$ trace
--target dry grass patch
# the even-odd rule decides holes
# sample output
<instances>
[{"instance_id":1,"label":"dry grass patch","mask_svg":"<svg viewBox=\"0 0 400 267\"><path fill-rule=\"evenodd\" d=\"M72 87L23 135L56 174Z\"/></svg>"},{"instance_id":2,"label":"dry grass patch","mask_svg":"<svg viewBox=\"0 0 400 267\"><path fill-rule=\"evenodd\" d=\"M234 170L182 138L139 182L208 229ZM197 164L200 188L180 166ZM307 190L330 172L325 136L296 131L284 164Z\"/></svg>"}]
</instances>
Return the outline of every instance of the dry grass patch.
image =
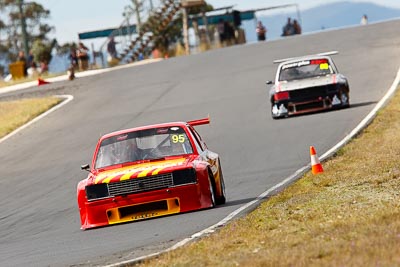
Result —
<instances>
[{"instance_id":1,"label":"dry grass patch","mask_svg":"<svg viewBox=\"0 0 400 267\"><path fill-rule=\"evenodd\" d=\"M317 176L308 174L278 195L271 198L246 217L236 220L216 233L184 247L143 263L139 266L400 266L400 98L398 94L361 135L339 151L336 157L324 163L325 172Z\"/></svg>"},{"instance_id":2,"label":"dry grass patch","mask_svg":"<svg viewBox=\"0 0 400 267\"><path fill-rule=\"evenodd\" d=\"M0 102L0 138L6 135L49 109L60 102L61 100L57 98L53 97L48 97L46 98L36 98L11 101Z\"/></svg>"}]
</instances>

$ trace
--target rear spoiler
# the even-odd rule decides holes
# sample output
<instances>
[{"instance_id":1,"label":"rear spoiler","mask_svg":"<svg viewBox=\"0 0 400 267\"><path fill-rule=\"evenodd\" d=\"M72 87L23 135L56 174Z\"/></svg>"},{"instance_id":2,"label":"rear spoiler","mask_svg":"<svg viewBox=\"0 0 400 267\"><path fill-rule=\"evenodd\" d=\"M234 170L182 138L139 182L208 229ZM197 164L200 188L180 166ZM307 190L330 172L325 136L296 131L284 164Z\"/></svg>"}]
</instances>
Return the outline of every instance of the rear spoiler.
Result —
<instances>
[{"instance_id":1,"label":"rear spoiler","mask_svg":"<svg viewBox=\"0 0 400 267\"><path fill-rule=\"evenodd\" d=\"M210 122L210 118L208 117L206 118L196 120L188 121L187 124L189 124L191 126L196 126L200 125L209 124Z\"/></svg>"},{"instance_id":2,"label":"rear spoiler","mask_svg":"<svg viewBox=\"0 0 400 267\"><path fill-rule=\"evenodd\" d=\"M302 56L289 58L274 60L273 63L275 64L280 63L291 60L299 58L302 58L316 56L326 56L335 55L339 53L338 51L328 51L330 52L326 52L310 55Z\"/></svg>"}]
</instances>

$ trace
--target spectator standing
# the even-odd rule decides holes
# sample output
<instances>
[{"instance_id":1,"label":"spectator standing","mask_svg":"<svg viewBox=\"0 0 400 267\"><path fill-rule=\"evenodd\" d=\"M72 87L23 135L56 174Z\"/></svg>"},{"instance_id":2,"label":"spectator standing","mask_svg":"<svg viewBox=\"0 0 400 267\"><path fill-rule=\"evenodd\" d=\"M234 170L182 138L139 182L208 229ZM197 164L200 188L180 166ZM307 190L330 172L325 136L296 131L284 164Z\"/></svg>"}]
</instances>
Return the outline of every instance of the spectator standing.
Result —
<instances>
[{"instance_id":1,"label":"spectator standing","mask_svg":"<svg viewBox=\"0 0 400 267\"><path fill-rule=\"evenodd\" d=\"M368 18L366 14L364 14L361 19L361 20L360 24L363 25L367 25L368 23Z\"/></svg>"},{"instance_id":2,"label":"spectator standing","mask_svg":"<svg viewBox=\"0 0 400 267\"><path fill-rule=\"evenodd\" d=\"M293 21L294 33L295 34L301 34L302 32L302 30L300 25L296 19Z\"/></svg>"},{"instance_id":3,"label":"spectator standing","mask_svg":"<svg viewBox=\"0 0 400 267\"><path fill-rule=\"evenodd\" d=\"M258 41L265 41L266 39L266 34L267 30L265 26L263 25L261 21L258 21L256 29L257 37Z\"/></svg>"},{"instance_id":4,"label":"spectator standing","mask_svg":"<svg viewBox=\"0 0 400 267\"><path fill-rule=\"evenodd\" d=\"M27 60L26 59L25 52L21 50L22 51L19 51L17 60L23 63L24 64L23 69L24 67L24 76L26 77L28 74L27 70L28 68Z\"/></svg>"},{"instance_id":5,"label":"spectator standing","mask_svg":"<svg viewBox=\"0 0 400 267\"><path fill-rule=\"evenodd\" d=\"M28 55L27 62L27 67L29 68L33 66L34 65L36 65L35 61L34 63L34 58L32 50L30 50Z\"/></svg>"},{"instance_id":6,"label":"spectator standing","mask_svg":"<svg viewBox=\"0 0 400 267\"><path fill-rule=\"evenodd\" d=\"M78 67L78 59L77 55L76 50L75 48L71 47L69 57L70 63L70 67L75 68L73 69L77 69Z\"/></svg>"},{"instance_id":7,"label":"spectator standing","mask_svg":"<svg viewBox=\"0 0 400 267\"><path fill-rule=\"evenodd\" d=\"M231 45L235 44L235 30L233 26L227 20L225 23L224 21L224 25L225 37L226 43L227 45Z\"/></svg>"},{"instance_id":8,"label":"spectator standing","mask_svg":"<svg viewBox=\"0 0 400 267\"><path fill-rule=\"evenodd\" d=\"M220 19L217 26L218 36L219 34L219 40L221 44L222 46L226 40L226 35L225 24L223 19Z\"/></svg>"},{"instance_id":9,"label":"spectator standing","mask_svg":"<svg viewBox=\"0 0 400 267\"><path fill-rule=\"evenodd\" d=\"M295 32L295 30L292 21L291 23L291 18L289 17L286 24L283 28L282 33L283 31L282 36L289 36L294 34Z\"/></svg>"},{"instance_id":10,"label":"spectator standing","mask_svg":"<svg viewBox=\"0 0 400 267\"><path fill-rule=\"evenodd\" d=\"M36 62L34 60L34 56L32 50L30 50L28 55L27 62L27 72L28 76L33 77L37 77L39 75L39 71L38 71Z\"/></svg>"},{"instance_id":11,"label":"spectator standing","mask_svg":"<svg viewBox=\"0 0 400 267\"><path fill-rule=\"evenodd\" d=\"M78 60L79 69L82 71L87 70L89 67L89 57L88 53L89 49L81 42L79 44L76 52Z\"/></svg>"},{"instance_id":12,"label":"spectator standing","mask_svg":"<svg viewBox=\"0 0 400 267\"><path fill-rule=\"evenodd\" d=\"M18 56L18 61L26 62L26 59L24 51L20 50L22 51L19 51Z\"/></svg>"},{"instance_id":13,"label":"spectator standing","mask_svg":"<svg viewBox=\"0 0 400 267\"><path fill-rule=\"evenodd\" d=\"M75 47L71 47L69 56L70 64L67 73L69 80L74 80L75 78L75 71L78 67L78 58L76 53L76 49Z\"/></svg>"},{"instance_id":14,"label":"spectator standing","mask_svg":"<svg viewBox=\"0 0 400 267\"><path fill-rule=\"evenodd\" d=\"M117 42L115 42L114 37L110 37L110 39L107 45L107 51L109 55L111 58L112 59L118 59L117 51L116 50L116 46Z\"/></svg>"}]
</instances>

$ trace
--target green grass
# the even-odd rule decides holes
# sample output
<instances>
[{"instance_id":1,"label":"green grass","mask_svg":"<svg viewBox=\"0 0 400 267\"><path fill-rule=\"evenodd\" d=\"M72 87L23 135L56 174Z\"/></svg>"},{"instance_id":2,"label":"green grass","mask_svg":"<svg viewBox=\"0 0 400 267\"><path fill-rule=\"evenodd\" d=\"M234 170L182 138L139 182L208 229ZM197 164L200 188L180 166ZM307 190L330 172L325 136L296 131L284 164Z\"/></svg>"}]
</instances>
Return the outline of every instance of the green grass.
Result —
<instances>
[{"instance_id":1,"label":"green grass","mask_svg":"<svg viewBox=\"0 0 400 267\"><path fill-rule=\"evenodd\" d=\"M279 194L262 203L257 209L248 215L232 222L216 233L183 247L137 265L142 266L354 266L400 266L400 96L396 95L388 105L365 131L338 152L335 157L324 163L324 173L315 176L309 173Z\"/></svg>"}]
</instances>

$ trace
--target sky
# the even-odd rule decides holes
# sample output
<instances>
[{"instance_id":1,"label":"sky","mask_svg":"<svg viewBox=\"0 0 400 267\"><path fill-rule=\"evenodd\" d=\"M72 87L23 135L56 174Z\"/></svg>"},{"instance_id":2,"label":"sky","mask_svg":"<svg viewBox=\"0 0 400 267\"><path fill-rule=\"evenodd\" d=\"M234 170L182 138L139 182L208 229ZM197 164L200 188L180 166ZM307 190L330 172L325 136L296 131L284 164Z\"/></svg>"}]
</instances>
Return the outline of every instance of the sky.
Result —
<instances>
[{"instance_id":1,"label":"sky","mask_svg":"<svg viewBox=\"0 0 400 267\"><path fill-rule=\"evenodd\" d=\"M56 38L60 44L67 42L78 42L78 33L88 31L118 27L123 21L123 14L125 7L131 4L131 0L36 0L34 1L42 4L45 8L50 10L51 18L47 20L47 23L55 27L55 31L51 35L52 38ZM244 10L262 8L280 5L297 3L301 11L321 4L322 0L229 0L206 0L210 4L215 8L234 5L236 10ZM352 2L370 2L381 5L398 8L400 9L400 0L352 0ZM343 1L341 0L323 0L324 4ZM157 0L152 0L156 7ZM294 12L289 8L286 12ZM24 0L27 2L30 0Z\"/></svg>"}]
</instances>

